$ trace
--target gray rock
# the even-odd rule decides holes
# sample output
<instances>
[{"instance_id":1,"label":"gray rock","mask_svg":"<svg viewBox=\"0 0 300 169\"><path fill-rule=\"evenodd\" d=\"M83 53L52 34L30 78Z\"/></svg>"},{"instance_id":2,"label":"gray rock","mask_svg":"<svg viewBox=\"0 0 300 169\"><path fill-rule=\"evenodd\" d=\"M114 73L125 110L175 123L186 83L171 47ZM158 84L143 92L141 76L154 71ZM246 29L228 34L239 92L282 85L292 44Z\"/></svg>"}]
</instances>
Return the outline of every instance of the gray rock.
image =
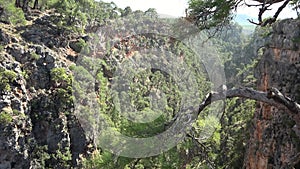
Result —
<instances>
[{"instance_id":1,"label":"gray rock","mask_svg":"<svg viewBox=\"0 0 300 169\"><path fill-rule=\"evenodd\" d=\"M0 163L0 169L11 169L12 168L10 162L8 161L3 161L1 162Z\"/></svg>"},{"instance_id":2,"label":"gray rock","mask_svg":"<svg viewBox=\"0 0 300 169\"><path fill-rule=\"evenodd\" d=\"M0 44L2 45L6 45L10 43L11 41L11 37L9 37L9 35L2 31L4 30L0 29Z\"/></svg>"},{"instance_id":3,"label":"gray rock","mask_svg":"<svg viewBox=\"0 0 300 169\"><path fill-rule=\"evenodd\" d=\"M65 31L60 30L52 24L51 17L41 17L34 21L32 25L27 25L17 28L22 32L20 37L10 37L10 34L6 32L6 29L0 29L0 44L7 44L5 54L0 63L0 67L5 69L14 71L17 75L16 80L11 83L12 91L0 94L0 109L6 108L9 109L13 119L12 122L6 125L0 124L0 169L15 168L30 168L35 169L46 168L42 164L41 159L41 155L48 155L50 159L44 159L50 168L69 168L71 167L61 166L62 160L56 159L56 155L57 151L63 152L70 151L72 160L68 165L74 167L78 165L79 155L88 153L89 148L87 148L89 142L78 120L72 116L63 113L70 112L72 108L58 104L60 101L56 94L58 90L50 86L50 71L55 67L63 66L68 67L69 61L61 59L66 54L66 50L61 50L59 45L67 46L68 39L59 35ZM32 56L32 53L39 55L39 58ZM58 47L52 50L47 47Z\"/></svg>"},{"instance_id":4,"label":"gray rock","mask_svg":"<svg viewBox=\"0 0 300 169\"><path fill-rule=\"evenodd\" d=\"M21 100L20 100L17 98L13 98L11 101L11 107L13 110L17 110L21 112L23 112L22 104Z\"/></svg>"},{"instance_id":5,"label":"gray rock","mask_svg":"<svg viewBox=\"0 0 300 169\"><path fill-rule=\"evenodd\" d=\"M261 59L260 59L255 71L256 71L255 76L258 80L257 88L262 89L273 87L278 88L285 95L298 102L300 102L300 92L299 88L300 78L300 70L297 66L297 59L294 59L300 56L300 52L297 48L299 41L297 42L297 38L300 39L300 20L287 19L278 22L273 25L273 34L267 42L270 45L265 50ZM296 158L299 151L299 143L293 139L298 140L299 134L299 130L300 122L299 117L286 110L273 107L268 107L263 105L257 108L254 121L260 124L259 129L255 126L256 129L251 137L253 140L250 145L248 156L254 157L253 154L263 153L263 157L258 157L258 161L264 158L264 157L273 159L272 163L268 163L264 166L269 166L272 168L289 168L293 167L282 167L298 163ZM258 138L257 135L261 135L261 138Z\"/></svg>"}]
</instances>

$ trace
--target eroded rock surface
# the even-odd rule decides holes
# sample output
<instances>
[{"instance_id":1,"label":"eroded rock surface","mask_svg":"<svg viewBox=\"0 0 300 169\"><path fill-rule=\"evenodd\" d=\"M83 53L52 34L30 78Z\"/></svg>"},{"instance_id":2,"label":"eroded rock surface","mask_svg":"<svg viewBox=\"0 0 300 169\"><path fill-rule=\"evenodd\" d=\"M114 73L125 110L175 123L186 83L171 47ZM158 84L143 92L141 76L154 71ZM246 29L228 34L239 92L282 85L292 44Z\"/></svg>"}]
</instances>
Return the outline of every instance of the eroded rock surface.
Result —
<instances>
[{"instance_id":1,"label":"eroded rock surface","mask_svg":"<svg viewBox=\"0 0 300 169\"><path fill-rule=\"evenodd\" d=\"M16 28L1 23L0 36L0 45L4 47L0 54L0 72L1 76L0 95L0 163L0 169L9 169L13 168L18 169L25 168L39 169L44 167L49 168L74 168L79 167L79 163L82 157L89 153L89 149L91 140L86 136L75 116L71 113L73 108L72 104L63 104L59 94L59 88L53 84L50 73L53 68L58 68L63 67L67 69L71 62L66 59L67 55L66 50L67 41L61 34L60 30L53 26L50 21L50 16L46 15L33 20L33 24L27 26ZM10 79L8 75L12 76Z\"/></svg>"},{"instance_id":2,"label":"eroded rock surface","mask_svg":"<svg viewBox=\"0 0 300 169\"><path fill-rule=\"evenodd\" d=\"M300 129L300 115L286 110L279 110L276 108L260 102L257 106L257 110L253 122L253 129L245 163L245 167L249 169L283 169L300 168L300 137L299 133ZM293 100L299 103L300 101L300 21L289 19L278 22L274 25L270 37L270 39L265 46L263 55L257 66L256 76L258 80L258 90L266 91L269 87L275 87Z\"/></svg>"}]
</instances>

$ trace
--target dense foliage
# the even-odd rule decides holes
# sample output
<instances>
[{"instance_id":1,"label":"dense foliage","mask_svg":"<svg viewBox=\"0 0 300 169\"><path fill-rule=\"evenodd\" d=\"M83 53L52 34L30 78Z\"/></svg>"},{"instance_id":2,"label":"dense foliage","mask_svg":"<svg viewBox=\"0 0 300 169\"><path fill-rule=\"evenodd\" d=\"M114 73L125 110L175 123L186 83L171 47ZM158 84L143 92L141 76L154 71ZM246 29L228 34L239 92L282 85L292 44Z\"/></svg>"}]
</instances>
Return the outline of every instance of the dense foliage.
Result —
<instances>
[{"instance_id":1,"label":"dense foliage","mask_svg":"<svg viewBox=\"0 0 300 169\"><path fill-rule=\"evenodd\" d=\"M254 112L255 102L236 98L227 101L221 112L215 107L207 109L194 119L195 120L183 141L166 152L156 156L135 159L116 155L102 148L97 139L98 134L105 131L99 124L99 116L106 121L113 129L127 136L139 138L150 137L161 133L170 127L180 111L182 102L187 98L196 98L195 102L188 103L196 110L197 105L214 86L211 86L205 66L200 60L210 56L203 52L199 57L188 45L179 39L165 35L155 34L150 30L167 30L186 31L180 27L174 26L170 18L166 22L160 23L156 12L153 8L146 11L134 11L129 7L122 9L118 8L114 3L107 3L90 0L72 0L26 1L16 3L0 1L2 12L0 16L3 21L14 24L24 23L28 9L53 10L57 13L53 22L59 28L81 37L74 43L69 45L78 55L77 62L67 68L53 68L49 73L51 78L50 82L53 89L55 105L48 105L58 109L66 114L75 113L89 137L93 138L97 149L90 157L83 159L83 168L103 168L107 169L126 168L228 168L239 168L243 165L244 155L251 126L251 120ZM232 11L240 1L225 1L217 0L211 1L191 0L189 15L194 16L201 13L205 19L197 18L196 23L201 29L226 24L219 35L206 41L209 37L209 32L200 32L197 40L197 44L208 43L207 51L213 51L219 55L221 61L219 65L211 65L224 67L228 87L248 86L254 87L255 79L252 72L257 61L256 57L259 46L252 46L253 42L259 41L267 30L258 28L251 39L242 34L242 29L239 25L231 23ZM176 80L172 75L159 69L149 68L124 67L120 70L119 65L139 61L149 62L153 59L166 67L173 65L177 67L184 63L192 75L193 79L186 79L188 84L196 83L198 95L192 91L182 91ZM47 161L52 160L57 161L61 167L70 167L70 153L69 149L49 155L46 147L39 147L34 155L41 156L41 163L47 165ZM146 117L155 117L159 115L155 120L143 123L136 123L122 116L121 112L123 104L128 105L142 113L130 114L136 119ZM9 83L15 81L16 75L11 72L0 69L0 92L10 91ZM1 113L0 121L7 124L13 120L9 112ZM133 74L132 78L122 79L122 75ZM112 144L118 144L124 140L110 140ZM34 120L44 117L36 112ZM143 17L144 24L137 23L138 19ZM209 112L218 112L218 116L211 116ZM76 112L67 112L75 105ZM160 98L158 103L153 103L153 98ZM90 40L83 39L82 35L86 35ZM133 28L130 30L124 29L128 27ZM172 58L174 62L167 61ZM90 103L98 103L96 106Z\"/></svg>"},{"instance_id":2,"label":"dense foliage","mask_svg":"<svg viewBox=\"0 0 300 169\"><path fill-rule=\"evenodd\" d=\"M258 22L252 21L250 20L251 23L256 24L261 26L265 26L274 23L277 19L282 10L288 6L286 5L291 5L296 11L299 6L299 0L253 0L249 1L235 0L189 0L189 7L187 13L187 18L194 23L201 29L208 29L214 27L218 29L222 29L222 27L228 25L234 16L237 9L244 7L254 7L259 8L258 17ZM272 17L264 17L265 12L271 10L271 9L276 11ZM279 2L281 6L276 8L275 9L274 4L278 4Z\"/></svg>"},{"instance_id":3,"label":"dense foliage","mask_svg":"<svg viewBox=\"0 0 300 169\"><path fill-rule=\"evenodd\" d=\"M97 98L97 102L101 105L97 109L114 129L114 130L131 137L148 137L156 135L167 129L178 112L181 98L189 93L182 93L171 76L162 71L152 69L138 70L127 67L123 69L124 73L134 74L133 79L125 79L123 88L125 93L118 91L120 104L131 104L136 109L141 111L148 116L155 116L156 112L151 111L151 92L159 90L165 94L159 105L163 105L165 109L160 109L162 115L154 121L146 123L136 123L125 118L120 113L121 108L116 105L113 98L115 94L111 89L113 83L122 75L118 74L118 65L131 61L137 62L144 56L145 60L157 57L156 47L161 46L160 57L164 63L164 58L173 57L186 63L190 69L199 68L194 70L200 93L199 98L200 101L211 88L202 63L193 62L195 54L184 44L172 38L150 34L133 34L127 33L128 36L120 38L118 33L122 32L122 25L130 24L134 25L134 18L144 13L138 12L128 15L126 19L120 20L104 28L111 31L105 44L95 44L93 39L89 46L97 46L92 48L89 54L84 54L75 67L75 83L75 98L81 98L76 102L82 102L91 98ZM220 120L210 115L207 109L194 123L192 129L184 141L168 151L156 156L138 159L117 156L99 147L100 151L96 152L91 159L86 159L84 163L86 168L197 168L238 168L243 165L244 154L249 136L250 123L254 112L255 102L236 98L227 101L226 108ZM225 66L225 73L228 79L232 79L228 82L229 86L243 85L246 81L249 87L253 87L255 79L248 76L250 69L256 63L254 58L246 58L244 48L250 51L255 49L247 47L248 42L238 25L231 25L218 37L212 39L212 50L216 50ZM79 105L80 114L81 118L86 119L82 124L94 129L89 131L91 136L96 138L101 130L97 132L97 121L94 117L94 110L89 110L89 103ZM163 25L158 24L155 17L148 17L147 21L149 25L157 26L161 29L168 29ZM83 92L86 87L90 90L96 89L96 95L90 95ZM135 31L150 29L138 24ZM90 86L86 83L96 78L95 86ZM208 39L207 35L203 34L199 40ZM150 50L152 54L140 52L145 49ZM242 65L240 59L247 61ZM119 140L115 140L110 144L115 144ZM244 76L235 77L239 73ZM101 55L95 56L94 52ZM159 93L156 97L162 97ZM139 114L135 114L137 119ZM128 99L126 94L130 95ZM127 7L126 11L130 11ZM123 101L127 99L131 101Z\"/></svg>"}]
</instances>

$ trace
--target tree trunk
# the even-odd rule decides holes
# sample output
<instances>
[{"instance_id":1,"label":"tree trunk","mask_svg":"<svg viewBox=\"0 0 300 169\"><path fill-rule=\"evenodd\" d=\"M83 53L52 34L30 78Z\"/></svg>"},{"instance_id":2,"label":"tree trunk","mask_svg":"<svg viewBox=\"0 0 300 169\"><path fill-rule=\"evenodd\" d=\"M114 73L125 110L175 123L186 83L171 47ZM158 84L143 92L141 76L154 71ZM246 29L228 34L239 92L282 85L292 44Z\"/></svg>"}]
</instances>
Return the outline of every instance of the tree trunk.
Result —
<instances>
[{"instance_id":1,"label":"tree trunk","mask_svg":"<svg viewBox=\"0 0 300 169\"><path fill-rule=\"evenodd\" d=\"M21 0L16 0L15 3L15 7L21 8L22 7L21 4Z\"/></svg>"},{"instance_id":2,"label":"tree trunk","mask_svg":"<svg viewBox=\"0 0 300 169\"><path fill-rule=\"evenodd\" d=\"M39 4L38 0L36 0L34 1L34 5L33 9L38 9L38 4Z\"/></svg>"}]
</instances>

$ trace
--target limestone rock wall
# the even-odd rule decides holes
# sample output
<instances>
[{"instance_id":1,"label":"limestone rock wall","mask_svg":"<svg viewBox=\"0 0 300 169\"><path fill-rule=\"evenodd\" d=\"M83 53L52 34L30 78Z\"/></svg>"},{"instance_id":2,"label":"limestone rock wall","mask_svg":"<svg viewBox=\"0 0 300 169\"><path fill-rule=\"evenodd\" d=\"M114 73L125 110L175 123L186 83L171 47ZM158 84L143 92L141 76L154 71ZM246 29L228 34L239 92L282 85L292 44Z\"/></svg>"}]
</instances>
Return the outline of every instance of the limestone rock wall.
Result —
<instances>
[{"instance_id":1,"label":"limestone rock wall","mask_svg":"<svg viewBox=\"0 0 300 169\"><path fill-rule=\"evenodd\" d=\"M253 129L245 161L245 168L250 169L283 169L300 168L300 115L286 110L279 110L276 108L263 103L258 103L257 108L253 122ZM274 24L270 36L270 41L266 43L262 57L258 63L255 76L258 80L257 86L258 90L266 91L269 87L276 87L283 93L295 101L300 102L300 21L298 20L287 19Z\"/></svg>"}]
</instances>

